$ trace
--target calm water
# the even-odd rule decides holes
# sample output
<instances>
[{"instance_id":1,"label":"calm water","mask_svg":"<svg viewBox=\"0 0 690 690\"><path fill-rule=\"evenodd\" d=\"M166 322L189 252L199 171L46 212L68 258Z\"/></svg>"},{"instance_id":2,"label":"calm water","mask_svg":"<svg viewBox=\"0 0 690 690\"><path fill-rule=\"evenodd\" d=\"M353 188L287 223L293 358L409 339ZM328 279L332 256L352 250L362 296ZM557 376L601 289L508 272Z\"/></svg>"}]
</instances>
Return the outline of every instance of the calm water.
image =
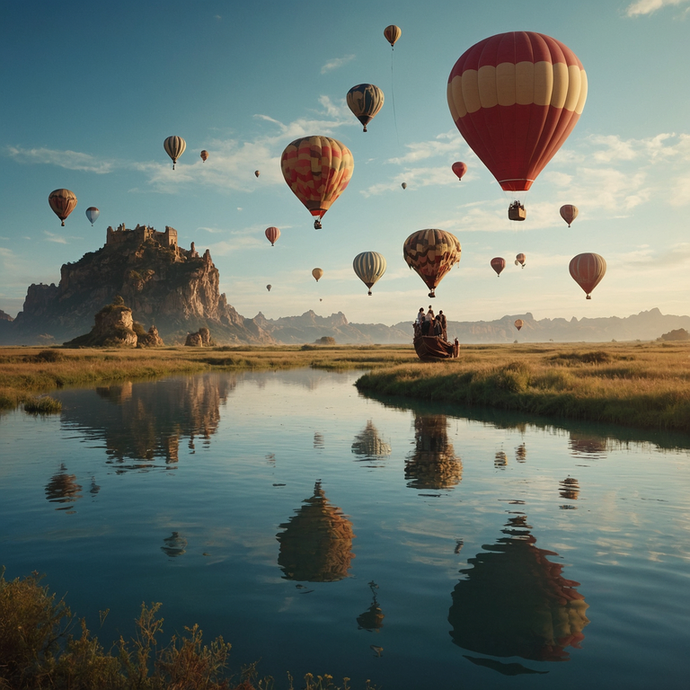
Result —
<instances>
[{"instance_id":1,"label":"calm water","mask_svg":"<svg viewBox=\"0 0 690 690\"><path fill-rule=\"evenodd\" d=\"M8 579L38 570L105 643L121 633L129 637L142 602L161 602L166 634L198 622L208 640L220 634L233 644L234 667L261 658L260 671L283 680L286 669L298 677L308 671L351 677L356 688L367 678L387 688L651 688L686 688L690 669L690 439L591 425L550 424L520 416L364 398L352 387L358 373L336 374L302 370L276 373L215 374L56 393L64 404L61 417L35 418L18 411L0 416L0 559ZM99 630L98 610L112 609Z\"/></svg>"}]
</instances>

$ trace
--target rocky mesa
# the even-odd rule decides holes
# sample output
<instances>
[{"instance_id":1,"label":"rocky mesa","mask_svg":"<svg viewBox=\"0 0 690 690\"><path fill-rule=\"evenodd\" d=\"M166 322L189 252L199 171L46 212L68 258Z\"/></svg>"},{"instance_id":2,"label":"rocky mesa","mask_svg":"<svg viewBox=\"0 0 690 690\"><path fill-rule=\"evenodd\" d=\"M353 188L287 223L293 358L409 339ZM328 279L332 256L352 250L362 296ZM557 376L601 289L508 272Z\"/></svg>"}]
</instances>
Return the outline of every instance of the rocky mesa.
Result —
<instances>
[{"instance_id":1,"label":"rocky mesa","mask_svg":"<svg viewBox=\"0 0 690 690\"><path fill-rule=\"evenodd\" d=\"M168 226L163 233L143 224L129 230L122 223L116 230L108 226L105 245L95 252L87 253L79 261L62 265L58 285L34 284L29 287L22 310L13 321L3 321L0 330L0 344L63 343L89 331L94 324L94 315L120 295L131 309L134 320L148 327L154 324L164 341L170 344L183 344L188 333L207 327L218 344L270 344L275 340L256 320L243 317L227 302L225 294L219 293L219 273L208 250L201 256L196 250L193 242L188 251L177 244L177 230Z\"/></svg>"}]
</instances>

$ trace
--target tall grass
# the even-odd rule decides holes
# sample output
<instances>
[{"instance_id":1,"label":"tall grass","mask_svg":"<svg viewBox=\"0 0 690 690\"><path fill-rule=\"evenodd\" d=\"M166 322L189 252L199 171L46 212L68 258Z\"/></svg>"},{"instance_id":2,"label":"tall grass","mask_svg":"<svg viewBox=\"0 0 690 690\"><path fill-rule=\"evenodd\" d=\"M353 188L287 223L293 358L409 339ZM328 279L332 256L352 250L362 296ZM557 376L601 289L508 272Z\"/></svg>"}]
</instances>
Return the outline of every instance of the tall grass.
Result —
<instances>
[{"instance_id":1,"label":"tall grass","mask_svg":"<svg viewBox=\"0 0 690 690\"><path fill-rule=\"evenodd\" d=\"M202 633L198 626L187 627L181 635L173 635L166 645L161 644L164 619L159 616L161 604L143 605L135 625L135 635L130 639L121 638L107 651L88 629L84 620L77 620L63 599L57 600L36 574L7 582L3 568L0 572L0 688L6 690L272 690L278 687L271 677L259 678L256 664L249 664L233 674L229 670L231 645L219 637L209 643L204 642ZM316 676L307 673L304 680L306 690L340 690L330 675ZM292 675L287 674L287 690L294 690ZM348 678L343 678L342 690L349 690ZM370 683L366 680L366 689L374 690ZM106 611L101 613L101 622L108 615Z\"/></svg>"}]
</instances>

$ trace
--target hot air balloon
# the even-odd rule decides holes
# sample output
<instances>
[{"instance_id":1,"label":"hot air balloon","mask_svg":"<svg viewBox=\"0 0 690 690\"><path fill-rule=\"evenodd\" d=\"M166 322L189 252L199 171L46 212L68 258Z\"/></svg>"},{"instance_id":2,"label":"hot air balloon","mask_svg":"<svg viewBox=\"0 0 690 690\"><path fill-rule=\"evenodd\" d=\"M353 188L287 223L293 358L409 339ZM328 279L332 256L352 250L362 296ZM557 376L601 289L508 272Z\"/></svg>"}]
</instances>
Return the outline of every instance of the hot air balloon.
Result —
<instances>
[{"instance_id":1,"label":"hot air balloon","mask_svg":"<svg viewBox=\"0 0 690 690\"><path fill-rule=\"evenodd\" d=\"M99 216L100 212L98 208L94 207L89 207L85 213L88 219L92 226Z\"/></svg>"},{"instance_id":2,"label":"hot air balloon","mask_svg":"<svg viewBox=\"0 0 690 690\"><path fill-rule=\"evenodd\" d=\"M452 164L452 170L461 182L463 176L467 173L467 166L464 162L458 161Z\"/></svg>"},{"instance_id":3,"label":"hot air balloon","mask_svg":"<svg viewBox=\"0 0 690 690\"><path fill-rule=\"evenodd\" d=\"M386 39L390 44L393 49L394 45L400 37L402 32L398 26L394 25L388 25L384 30L383 34Z\"/></svg>"},{"instance_id":4,"label":"hot air balloon","mask_svg":"<svg viewBox=\"0 0 690 690\"><path fill-rule=\"evenodd\" d=\"M208 151L204 150L203 150L200 152L200 156L203 162L205 162L208 158L209 156Z\"/></svg>"},{"instance_id":5,"label":"hot air balloon","mask_svg":"<svg viewBox=\"0 0 690 690\"><path fill-rule=\"evenodd\" d=\"M186 148L186 142L182 137L176 136L168 136L164 142L164 148L166 152L173 161L173 171L178 158L182 155Z\"/></svg>"},{"instance_id":6,"label":"hot air balloon","mask_svg":"<svg viewBox=\"0 0 690 690\"><path fill-rule=\"evenodd\" d=\"M352 87L347 93L347 105L363 126L363 131L367 132L367 125L380 110L384 102L384 95L382 90L378 87L372 84L364 83Z\"/></svg>"},{"instance_id":7,"label":"hot air balloon","mask_svg":"<svg viewBox=\"0 0 690 690\"><path fill-rule=\"evenodd\" d=\"M577 217L579 212L577 207L570 204L565 204L560 209L560 214L563 219L568 225L569 228L576 217Z\"/></svg>"},{"instance_id":8,"label":"hot air balloon","mask_svg":"<svg viewBox=\"0 0 690 690\"><path fill-rule=\"evenodd\" d=\"M266 286L266 290L270 292L272 287L272 286L273 285L269 284L267 285Z\"/></svg>"},{"instance_id":9,"label":"hot air balloon","mask_svg":"<svg viewBox=\"0 0 690 690\"><path fill-rule=\"evenodd\" d=\"M353 268L355 273L365 285L369 288L368 295L372 296L371 288L384 274L386 270L386 260L380 253L368 251L358 254L353 261Z\"/></svg>"},{"instance_id":10,"label":"hot air balloon","mask_svg":"<svg viewBox=\"0 0 690 690\"><path fill-rule=\"evenodd\" d=\"M502 272L505 267L506 261L501 257L494 257L490 262L491 267L494 269L497 274L497 277L500 277L500 273Z\"/></svg>"},{"instance_id":11,"label":"hot air balloon","mask_svg":"<svg viewBox=\"0 0 690 690\"><path fill-rule=\"evenodd\" d=\"M606 271L606 262L603 257L595 253L583 253L576 256L570 261L569 268L570 273L573 278L586 293L586 299L592 299L590 294L603 278Z\"/></svg>"},{"instance_id":12,"label":"hot air balloon","mask_svg":"<svg viewBox=\"0 0 690 690\"><path fill-rule=\"evenodd\" d=\"M256 175L254 176L258 178L260 176L260 172L259 170L255 170L254 174Z\"/></svg>"},{"instance_id":13,"label":"hot air balloon","mask_svg":"<svg viewBox=\"0 0 690 690\"><path fill-rule=\"evenodd\" d=\"M324 272L321 268L314 268L312 271L312 275L316 281L317 283L322 276L323 276Z\"/></svg>"},{"instance_id":14,"label":"hot air balloon","mask_svg":"<svg viewBox=\"0 0 690 690\"><path fill-rule=\"evenodd\" d=\"M517 319L516 321L515 319L514 325L518 331L520 331L523 325L523 320L521 319Z\"/></svg>"},{"instance_id":15,"label":"hot air balloon","mask_svg":"<svg viewBox=\"0 0 690 690\"><path fill-rule=\"evenodd\" d=\"M64 222L77 205L77 199L75 194L71 191L67 189L57 189L50 193L48 200L50 207L62 222L61 225L64 226Z\"/></svg>"},{"instance_id":16,"label":"hot air balloon","mask_svg":"<svg viewBox=\"0 0 690 690\"><path fill-rule=\"evenodd\" d=\"M424 229L411 234L405 241L403 247L403 256L410 268L414 269L430 289L429 297L435 297L435 289L443 278L460 259L461 255L461 245L457 238L451 233L437 229Z\"/></svg>"},{"instance_id":17,"label":"hot air balloon","mask_svg":"<svg viewBox=\"0 0 690 690\"><path fill-rule=\"evenodd\" d=\"M407 187L407 184L408 183L405 182L401 183L401 186L404 191Z\"/></svg>"},{"instance_id":18,"label":"hot air balloon","mask_svg":"<svg viewBox=\"0 0 690 690\"><path fill-rule=\"evenodd\" d=\"M316 219L314 225L317 229L321 227L320 220L348 185L354 169L354 161L350 150L338 140L316 135L297 139L287 146L281 155L281 169L286 182L292 191Z\"/></svg>"},{"instance_id":19,"label":"hot air balloon","mask_svg":"<svg viewBox=\"0 0 690 690\"><path fill-rule=\"evenodd\" d=\"M523 253L517 253L515 261L515 265L521 265L523 269L524 268L526 260L526 255Z\"/></svg>"},{"instance_id":20,"label":"hot air balloon","mask_svg":"<svg viewBox=\"0 0 690 690\"><path fill-rule=\"evenodd\" d=\"M470 47L455 63L448 80L447 99L454 122L469 145L490 171L505 191L514 192L527 191L542 170L560 148L576 124L584 107L587 94L587 78L583 66L573 51L556 39L535 32L517 31L491 36Z\"/></svg>"},{"instance_id":21,"label":"hot air balloon","mask_svg":"<svg viewBox=\"0 0 690 690\"><path fill-rule=\"evenodd\" d=\"M274 226L269 226L265 231L265 235L270 242L273 247L276 240L280 237L280 230Z\"/></svg>"}]
</instances>

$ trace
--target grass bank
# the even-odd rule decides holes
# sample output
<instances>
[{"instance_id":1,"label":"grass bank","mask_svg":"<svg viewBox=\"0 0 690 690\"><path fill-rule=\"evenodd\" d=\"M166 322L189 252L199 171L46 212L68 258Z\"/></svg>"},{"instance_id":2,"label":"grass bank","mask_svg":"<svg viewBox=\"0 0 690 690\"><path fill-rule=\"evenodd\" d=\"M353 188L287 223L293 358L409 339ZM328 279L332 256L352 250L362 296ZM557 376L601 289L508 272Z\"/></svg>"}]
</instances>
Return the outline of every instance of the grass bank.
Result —
<instances>
[{"instance_id":1,"label":"grass bank","mask_svg":"<svg viewBox=\"0 0 690 690\"><path fill-rule=\"evenodd\" d=\"M129 641L122 637L107 651L89 631L84 620L75 617L63 599L57 600L36 574L8 581L0 568L0 688L15 690L261 690L295 689L293 680L288 671L285 683L277 683L271 677L260 678L256 664L249 664L232 673L229 667L231 647L221 636L209 643L204 642L202 632L196 625L185 629L184 633L171 636L167 645L161 644L164 620L160 615L160 604L143 605L139 617L135 622L135 634ZM307 674L301 687L307 690L350 690L349 678L344 678L341 685L334 682L333 676ZM108 616L108 610L100 613L101 623ZM367 679L364 690L375 690Z\"/></svg>"},{"instance_id":2,"label":"grass bank","mask_svg":"<svg viewBox=\"0 0 690 690\"><path fill-rule=\"evenodd\" d=\"M27 347L0 347L0 409L8 409L27 404L34 409L38 406L48 412L49 404L37 396L56 389L73 386L85 386L157 378L175 374L196 373L213 369L280 369L308 367L338 370L361 368L372 368L413 361L416 357L411 347L400 346L338 347L306 346L273 347L231 347L201 348L173 347L139 350L113 349L74 349Z\"/></svg>"},{"instance_id":3,"label":"grass bank","mask_svg":"<svg viewBox=\"0 0 690 690\"><path fill-rule=\"evenodd\" d=\"M650 429L690 432L690 345L651 342L630 344L616 343L601 345L582 344L514 345L462 347L459 359L435 364L411 363L371 372L361 377L356 384L360 391L432 401L485 406L579 420L606 422Z\"/></svg>"}]
</instances>

